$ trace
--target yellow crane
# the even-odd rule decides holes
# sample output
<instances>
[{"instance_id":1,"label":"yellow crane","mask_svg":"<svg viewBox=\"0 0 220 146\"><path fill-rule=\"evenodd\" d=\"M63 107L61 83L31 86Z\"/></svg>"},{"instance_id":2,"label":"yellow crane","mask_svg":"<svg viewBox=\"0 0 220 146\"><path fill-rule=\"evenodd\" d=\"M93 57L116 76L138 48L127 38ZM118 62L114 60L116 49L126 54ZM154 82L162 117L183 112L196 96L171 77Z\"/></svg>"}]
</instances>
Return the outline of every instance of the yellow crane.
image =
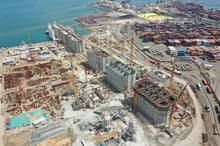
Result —
<instances>
[{"instance_id":1,"label":"yellow crane","mask_svg":"<svg viewBox=\"0 0 220 146\"><path fill-rule=\"evenodd\" d=\"M130 53L130 67L133 68L134 52L134 39L135 37L133 32L131 40Z\"/></svg>"},{"instance_id":2,"label":"yellow crane","mask_svg":"<svg viewBox=\"0 0 220 146\"><path fill-rule=\"evenodd\" d=\"M145 35L151 34L151 32L146 32L139 35L135 35L134 31L133 33L132 31L132 37L124 41L125 42L129 42L130 40L130 63L129 64L132 69L133 67L133 66L134 60L133 62L134 58L134 39L137 38L138 38Z\"/></svg>"},{"instance_id":3,"label":"yellow crane","mask_svg":"<svg viewBox=\"0 0 220 146\"><path fill-rule=\"evenodd\" d=\"M169 127L172 125L174 117L174 114L177 107L178 102L180 98L184 92L189 83L187 81L187 84L186 84L181 92L177 98L174 102L172 106L172 110L170 115L169 118Z\"/></svg>"},{"instance_id":4,"label":"yellow crane","mask_svg":"<svg viewBox=\"0 0 220 146\"><path fill-rule=\"evenodd\" d=\"M78 97L78 88L76 80L75 69L75 64L74 66L72 62L72 58L73 57L69 56L68 55L67 60L69 60L71 64L71 66L72 70L71 68L70 81L72 82L72 86L75 98L76 97Z\"/></svg>"}]
</instances>

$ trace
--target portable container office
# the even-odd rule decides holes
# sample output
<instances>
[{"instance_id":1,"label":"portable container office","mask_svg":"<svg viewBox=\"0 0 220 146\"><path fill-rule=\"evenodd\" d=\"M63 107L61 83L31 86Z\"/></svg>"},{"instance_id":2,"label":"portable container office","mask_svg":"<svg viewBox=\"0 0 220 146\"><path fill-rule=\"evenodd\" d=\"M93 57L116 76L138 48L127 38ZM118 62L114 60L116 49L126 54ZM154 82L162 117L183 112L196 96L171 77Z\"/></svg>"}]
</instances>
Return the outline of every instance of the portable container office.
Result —
<instances>
[{"instance_id":1,"label":"portable container office","mask_svg":"<svg viewBox=\"0 0 220 146\"><path fill-rule=\"evenodd\" d=\"M173 46L168 46L167 51L168 54L171 55L176 55L177 51L175 47Z\"/></svg>"}]
</instances>

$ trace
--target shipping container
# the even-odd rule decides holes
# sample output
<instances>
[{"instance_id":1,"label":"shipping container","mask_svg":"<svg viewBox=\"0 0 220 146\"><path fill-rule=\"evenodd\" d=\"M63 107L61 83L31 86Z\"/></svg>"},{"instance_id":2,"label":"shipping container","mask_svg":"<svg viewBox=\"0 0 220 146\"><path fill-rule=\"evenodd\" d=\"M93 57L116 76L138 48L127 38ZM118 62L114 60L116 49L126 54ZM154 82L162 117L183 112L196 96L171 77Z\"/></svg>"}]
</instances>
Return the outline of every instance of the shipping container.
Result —
<instances>
[{"instance_id":1,"label":"shipping container","mask_svg":"<svg viewBox=\"0 0 220 146\"><path fill-rule=\"evenodd\" d=\"M180 50L177 52L177 56L185 56L185 51L181 51L183 50L180 51Z\"/></svg>"},{"instance_id":2,"label":"shipping container","mask_svg":"<svg viewBox=\"0 0 220 146\"><path fill-rule=\"evenodd\" d=\"M150 40L148 38L144 38L143 37L142 42L148 42Z\"/></svg>"},{"instance_id":3,"label":"shipping container","mask_svg":"<svg viewBox=\"0 0 220 146\"><path fill-rule=\"evenodd\" d=\"M175 47L171 46L168 46L167 51L168 54L171 55L176 55L177 51Z\"/></svg>"}]
</instances>

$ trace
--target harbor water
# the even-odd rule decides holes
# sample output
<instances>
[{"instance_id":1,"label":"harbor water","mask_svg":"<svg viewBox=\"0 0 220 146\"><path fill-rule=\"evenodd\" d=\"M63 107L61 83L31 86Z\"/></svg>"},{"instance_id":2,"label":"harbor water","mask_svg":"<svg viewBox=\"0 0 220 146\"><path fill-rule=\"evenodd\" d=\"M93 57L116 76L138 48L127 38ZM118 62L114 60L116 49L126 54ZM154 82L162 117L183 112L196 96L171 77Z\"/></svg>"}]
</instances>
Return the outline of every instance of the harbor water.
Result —
<instances>
[{"instance_id":1,"label":"harbor water","mask_svg":"<svg viewBox=\"0 0 220 146\"><path fill-rule=\"evenodd\" d=\"M49 40L48 36L44 34L47 27L48 22L56 21L64 25L69 25L76 28L77 33L81 35L87 34L88 32L74 25L74 24L78 23L74 19L77 17L86 15L97 12L104 12L98 9L87 6L89 4L99 0L79 0L81 1L75 0L33 0L35 1L27 0L8 0L6 1L0 0L0 47L8 47L20 45L22 41L29 43L33 43L44 42ZM191 1L203 4L207 8L216 8L220 9L220 0L193 0ZM156 0L131 0L131 3L135 5L151 4L156 2Z\"/></svg>"}]
</instances>

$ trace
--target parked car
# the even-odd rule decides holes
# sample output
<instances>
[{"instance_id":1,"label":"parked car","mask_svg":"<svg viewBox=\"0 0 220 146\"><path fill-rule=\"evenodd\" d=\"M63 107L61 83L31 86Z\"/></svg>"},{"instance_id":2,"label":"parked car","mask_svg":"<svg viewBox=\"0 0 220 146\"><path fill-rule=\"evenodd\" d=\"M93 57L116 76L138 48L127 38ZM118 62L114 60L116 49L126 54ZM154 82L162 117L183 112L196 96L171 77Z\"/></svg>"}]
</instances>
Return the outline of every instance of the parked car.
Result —
<instances>
[{"instance_id":1,"label":"parked car","mask_svg":"<svg viewBox=\"0 0 220 146\"><path fill-rule=\"evenodd\" d=\"M207 93L211 94L212 93L212 89L210 87L206 87L206 89Z\"/></svg>"},{"instance_id":2,"label":"parked car","mask_svg":"<svg viewBox=\"0 0 220 146\"><path fill-rule=\"evenodd\" d=\"M208 85L208 82L204 79L202 79L202 83L205 85Z\"/></svg>"},{"instance_id":3,"label":"parked car","mask_svg":"<svg viewBox=\"0 0 220 146\"><path fill-rule=\"evenodd\" d=\"M210 111L210 107L207 105L205 105L204 108L206 112L209 112Z\"/></svg>"}]
</instances>

